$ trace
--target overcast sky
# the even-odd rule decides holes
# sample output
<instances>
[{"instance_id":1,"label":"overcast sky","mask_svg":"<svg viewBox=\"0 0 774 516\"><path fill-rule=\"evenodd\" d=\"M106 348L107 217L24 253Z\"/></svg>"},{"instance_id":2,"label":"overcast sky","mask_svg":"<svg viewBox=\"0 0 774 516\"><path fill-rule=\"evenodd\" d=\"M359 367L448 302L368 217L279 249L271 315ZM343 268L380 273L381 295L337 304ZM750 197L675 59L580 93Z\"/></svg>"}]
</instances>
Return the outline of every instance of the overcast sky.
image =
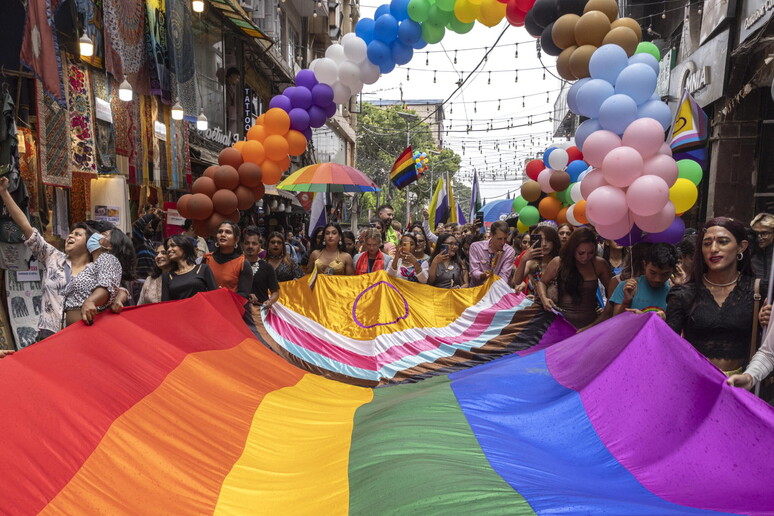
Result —
<instances>
[{"instance_id":1,"label":"overcast sky","mask_svg":"<svg viewBox=\"0 0 774 516\"><path fill-rule=\"evenodd\" d=\"M404 99L446 99L457 87L456 82L475 68L506 27L505 33L486 61L444 107L448 133L443 135L444 145L463 157L460 179L470 184L474 168L478 170L482 188L482 197L490 200L503 199L508 191L517 191L523 176L523 161L544 150L552 140L553 124L548 121L561 84L560 80L543 71L537 55L535 41L524 29L509 26L504 19L499 26L488 28L478 23L469 33L461 35L448 31L442 42L415 52L411 62L382 77L373 85L364 87L363 101L381 99L400 100L402 85ZM376 8L383 3L376 0L361 0L361 17L372 17ZM543 54L543 62L553 73L556 58ZM527 127L531 115L533 124ZM473 131L466 131L472 123Z\"/></svg>"}]
</instances>

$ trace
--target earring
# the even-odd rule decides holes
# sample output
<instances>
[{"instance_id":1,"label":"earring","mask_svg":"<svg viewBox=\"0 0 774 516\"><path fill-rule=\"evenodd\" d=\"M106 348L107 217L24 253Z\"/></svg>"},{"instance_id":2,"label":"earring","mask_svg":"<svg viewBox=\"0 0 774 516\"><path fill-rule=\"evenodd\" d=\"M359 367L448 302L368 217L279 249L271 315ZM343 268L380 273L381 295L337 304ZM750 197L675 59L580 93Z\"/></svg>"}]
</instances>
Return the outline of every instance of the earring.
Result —
<instances>
[{"instance_id":1,"label":"earring","mask_svg":"<svg viewBox=\"0 0 774 516\"><path fill-rule=\"evenodd\" d=\"M234 247L236 248L234 249L238 249L239 247L239 246L238 242L237 242Z\"/></svg>"},{"instance_id":2,"label":"earring","mask_svg":"<svg viewBox=\"0 0 774 516\"><path fill-rule=\"evenodd\" d=\"M739 252L737 256L737 260L741 262L744 258L744 254L741 252Z\"/></svg>"},{"instance_id":3,"label":"earring","mask_svg":"<svg viewBox=\"0 0 774 516\"><path fill-rule=\"evenodd\" d=\"M216 246L214 247L219 247L219 244L216 240L214 244Z\"/></svg>"}]
</instances>

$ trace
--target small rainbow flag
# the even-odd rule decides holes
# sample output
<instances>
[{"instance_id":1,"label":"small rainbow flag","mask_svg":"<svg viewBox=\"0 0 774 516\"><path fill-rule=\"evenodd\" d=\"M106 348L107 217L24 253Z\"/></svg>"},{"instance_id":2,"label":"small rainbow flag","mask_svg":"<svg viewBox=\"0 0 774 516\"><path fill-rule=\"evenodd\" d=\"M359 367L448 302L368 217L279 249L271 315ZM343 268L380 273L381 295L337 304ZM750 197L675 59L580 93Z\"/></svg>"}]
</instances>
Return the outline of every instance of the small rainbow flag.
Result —
<instances>
[{"instance_id":1,"label":"small rainbow flag","mask_svg":"<svg viewBox=\"0 0 774 516\"><path fill-rule=\"evenodd\" d=\"M407 186L418 179L416 164L411 147L409 145L403 152L395 162L390 173L390 179L395 186L400 190Z\"/></svg>"}]
</instances>

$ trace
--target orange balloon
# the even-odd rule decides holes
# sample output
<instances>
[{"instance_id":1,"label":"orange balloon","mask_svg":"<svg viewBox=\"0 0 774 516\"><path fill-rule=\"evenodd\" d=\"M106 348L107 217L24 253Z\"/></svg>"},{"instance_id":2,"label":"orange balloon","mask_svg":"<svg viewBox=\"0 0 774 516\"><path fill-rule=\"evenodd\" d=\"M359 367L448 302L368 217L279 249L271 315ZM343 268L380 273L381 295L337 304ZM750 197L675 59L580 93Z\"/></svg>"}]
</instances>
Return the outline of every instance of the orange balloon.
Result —
<instances>
[{"instance_id":1,"label":"orange balloon","mask_svg":"<svg viewBox=\"0 0 774 516\"><path fill-rule=\"evenodd\" d=\"M239 180L240 184L249 188L252 188L261 183L262 171L260 167L254 163L250 162L247 162L238 168Z\"/></svg>"},{"instance_id":2,"label":"orange balloon","mask_svg":"<svg viewBox=\"0 0 774 516\"><path fill-rule=\"evenodd\" d=\"M569 208L567 207L563 207L557 215L555 221L558 225L560 225L568 223L568 221L566 215Z\"/></svg>"},{"instance_id":3,"label":"orange balloon","mask_svg":"<svg viewBox=\"0 0 774 516\"><path fill-rule=\"evenodd\" d=\"M261 114L256 120L256 125L264 126L265 124L265 114Z\"/></svg>"},{"instance_id":4,"label":"orange balloon","mask_svg":"<svg viewBox=\"0 0 774 516\"><path fill-rule=\"evenodd\" d=\"M573 213L576 220L582 224L589 224L586 214L586 200L582 200L577 202L574 206L575 206Z\"/></svg>"},{"instance_id":5,"label":"orange balloon","mask_svg":"<svg viewBox=\"0 0 774 516\"><path fill-rule=\"evenodd\" d=\"M273 185L279 182L281 178L282 172L278 164L270 160L265 160L261 165L263 176L262 180L264 185Z\"/></svg>"},{"instance_id":6,"label":"orange balloon","mask_svg":"<svg viewBox=\"0 0 774 516\"><path fill-rule=\"evenodd\" d=\"M556 220L556 218L563 206L561 202L557 199L553 197L547 196L540 201L538 205L538 209L542 217L548 220Z\"/></svg>"},{"instance_id":7,"label":"orange balloon","mask_svg":"<svg viewBox=\"0 0 774 516\"><path fill-rule=\"evenodd\" d=\"M210 197L202 193L197 193L192 195L187 204L187 208L191 219L202 220L209 218L213 211L213 202Z\"/></svg>"},{"instance_id":8,"label":"orange balloon","mask_svg":"<svg viewBox=\"0 0 774 516\"><path fill-rule=\"evenodd\" d=\"M289 169L290 165L290 157L286 155L283 159L281 159L276 162L280 169L283 172Z\"/></svg>"},{"instance_id":9,"label":"orange balloon","mask_svg":"<svg viewBox=\"0 0 774 516\"><path fill-rule=\"evenodd\" d=\"M179 214L186 219L190 219L190 214L187 206L188 202L192 196L191 194L185 194L179 198L177 202L176 208Z\"/></svg>"},{"instance_id":10,"label":"orange balloon","mask_svg":"<svg viewBox=\"0 0 774 516\"><path fill-rule=\"evenodd\" d=\"M240 185L234 192L236 196L238 201L237 208L240 210L247 210L251 208L255 202L255 196L252 189L245 186Z\"/></svg>"},{"instance_id":11,"label":"orange balloon","mask_svg":"<svg viewBox=\"0 0 774 516\"><path fill-rule=\"evenodd\" d=\"M208 167L204 172L202 177L207 177L214 180L215 175L215 171L220 167L218 165L215 165Z\"/></svg>"},{"instance_id":12,"label":"orange balloon","mask_svg":"<svg viewBox=\"0 0 774 516\"><path fill-rule=\"evenodd\" d=\"M242 151L244 147L245 141L237 141L233 146L233 147L241 152Z\"/></svg>"},{"instance_id":13,"label":"orange balloon","mask_svg":"<svg viewBox=\"0 0 774 516\"><path fill-rule=\"evenodd\" d=\"M305 151L307 147L307 141L305 136L301 132L291 129L286 136L289 148L288 154L294 156L298 156L302 155Z\"/></svg>"},{"instance_id":14,"label":"orange balloon","mask_svg":"<svg viewBox=\"0 0 774 516\"><path fill-rule=\"evenodd\" d=\"M237 209L238 203L237 195L231 190L227 189L218 189L212 197L214 209L216 212L224 215L228 215Z\"/></svg>"},{"instance_id":15,"label":"orange balloon","mask_svg":"<svg viewBox=\"0 0 774 516\"><path fill-rule=\"evenodd\" d=\"M261 142L253 140L248 140L244 145L242 152L245 162L250 162L256 165L262 163L266 159L264 146Z\"/></svg>"},{"instance_id":16,"label":"orange balloon","mask_svg":"<svg viewBox=\"0 0 774 516\"><path fill-rule=\"evenodd\" d=\"M253 188L252 189L253 193L255 196L255 201L262 199L265 194L265 186L262 184L260 184Z\"/></svg>"},{"instance_id":17,"label":"orange balloon","mask_svg":"<svg viewBox=\"0 0 774 516\"><path fill-rule=\"evenodd\" d=\"M247 133L247 140L257 141L262 143L265 139L267 135L266 128L262 125L258 125L256 124L249 129Z\"/></svg>"},{"instance_id":18,"label":"orange balloon","mask_svg":"<svg viewBox=\"0 0 774 516\"><path fill-rule=\"evenodd\" d=\"M193 182L192 187L192 193L202 193L208 196L208 197L212 197L217 190L215 183L211 178L204 176L198 178Z\"/></svg>"},{"instance_id":19,"label":"orange balloon","mask_svg":"<svg viewBox=\"0 0 774 516\"><path fill-rule=\"evenodd\" d=\"M264 147L266 154L266 158L273 161L279 161L288 155L289 148L288 143L284 136L278 134L274 134L267 137L264 143Z\"/></svg>"},{"instance_id":20,"label":"orange balloon","mask_svg":"<svg viewBox=\"0 0 774 516\"><path fill-rule=\"evenodd\" d=\"M279 108L271 108L262 116L265 116L264 123L266 130L269 135L283 135L287 133L290 128L290 119L288 113Z\"/></svg>"}]
</instances>

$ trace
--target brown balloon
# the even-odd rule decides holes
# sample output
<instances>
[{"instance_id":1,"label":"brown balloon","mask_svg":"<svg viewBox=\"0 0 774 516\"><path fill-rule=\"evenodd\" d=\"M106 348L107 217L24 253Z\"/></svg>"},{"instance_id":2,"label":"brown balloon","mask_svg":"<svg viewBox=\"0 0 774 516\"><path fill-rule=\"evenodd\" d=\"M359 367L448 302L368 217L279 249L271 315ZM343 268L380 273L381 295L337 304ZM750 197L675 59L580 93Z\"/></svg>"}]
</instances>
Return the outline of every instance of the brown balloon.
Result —
<instances>
[{"instance_id":1,"label":"brown balloon","mask_svg":"<svg viewBox=\"0 0 774 516\"><path fill-rule=\"evenodd\" d=\"M522 184L521 189L521 195L526 201L531 202L537 201L540 197L542 192L539 184L535 181L527 181Z\"/></svg>"},{"instance_id":2,"label":"brown balloon","mask_svg":"<svg viewBox=\"0 0 774 516\"><path fill-rule=\"evenodd\" d=\"M218 161L220 165L228 165L238 169L243 162L243 157L241 152L235 148L231 147L226 147L219 153Z\"/></svg>"},{"instance_id":3,"label":"brown balloon","mask_svg":"<svg viewBox=\"0 0 774 516\"><path fill-rule=\"evenodd\" d=\"M231 190L227 189L218 189L212 197L214 209L217 212L224 215L228 215L237 209L238 203L237 195Z\"/></svg>"},{"instance_id":4,"label":"brown balloon","mask_svg":"<svg viewBox=\"0 0 774 516\"><path fill-rule=\"evenodd\" d=\"M252 189L246 186L240 185L234 192L238 200L237 208L240 210L247 210L251 208L255 202L255 195Z\"/></svg>"},{"instance_id":5,"label":"brown balloon","mask_svg":"<svg viewBox=\"0 0 774 516\"><path fill-rule=\"evenodd\" d=\"M632 18L624 17L625 18L620 18L611 23L611 28L615 28L623 26L629 28L634 31L637 37L639 43L642 41L642 30L638 22Z\"/></svg>"},{"instance_id":6,"label":"brown balloon","mask_svg":"<svg viewBox=\"0 0 774 516\"><path fill-rule=\"evenodd\" d=\"M196 234L197 235L207 239L210 235L207 231L206 224L206 220L192 220L192 226Z\"/></svg>"},{"instance_id":7,"label":"brown balloon","mask_svg":"<svg viewBox=\"0 0 774 516\"><path fill-rule=\"evenodd\" d=\"M590 76L589 69L589 62L593 53L596 51L597 47L592 45L583 45L575 50L570 57L569 62L571 73L579 79L588 77Z\"/></svg>"},{"instance_id":8,"label":"brown balloon","mask_svg":"<svg viewBox=\"0 0 774 516\"><path fill-rule=\"evenodd\" d=\"M215 211L204 223L205 230L208 236L215 235L217 232L220 225L226 220L226 216L216 212Z\"/></svg>"},{"instance_id":9,"label":"brown balloon","mask_svg":"<svg viewBox=\"0 0 774 516\"><path fill-rule=\"evenodd\" d=\"M184 194L178 199L177 203L176 208L180 216L186 219L190 219L190 213L188 209L188 202L192 196L191 194Z\"/></svg>"},{"instance_id":10,"label":"brown balloon","mask_svg":"<svg viewBox=\"0 0 774 516\"><path fill-rule=\"evenodd\" d=\"M209 178L214 180L215 174L215 173L219 167L218 165L214 165L209 167L204 171L202 177L209 177Z\"/></svg>"},{"instance_id":11,"label":"brown balloon","mask_svg":"<svg viewBox=\"0 0 774 516\"><path fill-rule=\"evenodd\" d=\"M255 196L255 200L256 202L261 199L262 199L265 194L265 185L261 183L252 189L253 192Z\"/></svg>"},{"instance_id":12,"label":"brown balloon","mask_svg":"<svg viewBox=\"0 0 774 516\"><path fill-rule=\"evenodd\" d=\"M210 197L212 197L217 190L215 183L211 178L204 176L198 178L193 182L192 187L192 193L202 193Z\"/></svg>"},{"instance_id":13,"label":"brown balloon","mask_svg":"<svg viewBox=\"0 0 774 516\"><path fill-rule=\"evenodd\" d=\"M618 18L618 4L616 0L589 0L584 8L584 14L593 11L599 11L604 13L608 18L611 23Z\"/></svg>"},{"instance_id":14,"label":"brown balloon","mask_svg":"<svg viewBox=\"0 0 774 516\"><path fill-rule=\"evenodd\" d=\"M247 162L238 167L239 181L240 185L252 188L262 183L262 169L256 164L251 162Z\"/></svg>"},{"instance_id":15,"label":"brown balloon","mask_svg":"<svg viewBox=\"0 0 774 516\"><path fill-rule=\"evenodd\" d=\"M556 170L551 173L549 179L549 183L552 189L558 192L560 192L568 188L571 182L571 178L569 174L565 171L560 171Z\"/></svg>"},{"instance_id":16,"label":"brown balloon","mask_svg":"<svg viewBox=\"0 0 774 516\"><path fill-rule=\"evenodd\" d=\"M610 30L610 21L605 13L599 11L593 10L585 13L578 21L575 26L575 40L579 46L589 45L600 46L605 36Z\"/></svg>"},{"instance_id":17,"label":"brown balloon","mask_svg":"<svg viewBox=\"0 0 774 516\"><path fill-rule=\"evenodd\" d=\"M603 40L603 44L614 44L619 46L625 50L628 57L630 57L634 54L639 43L637 36L633 30L628 27L620 26L610 30Z\"/></svg>"},{"instance_id":18,"label":"brown balloon","mask_svg":"<svg viewBox=\"0 0 774 516\"><path fill-rule=\"evenodd\" d=\"M565 14L557 19L553 26L551 34L552 39L555 45L560 48L563 49L576 45L574 29L577 22L580 18L580 16L573 14Z\"/></svg>"},{"instance_id":19,"label":"brown balloon","mask_svg":"<svg viewBox=\"0 0 774 516\"><path fill-rule=\"evenodd\" d=\"M578 47L573 45L564 49L557 59L556 65L558 74L564 79L570 81L576 80L577 78L572 72L570 68L570 58L572 54Z\"/></svg>"},{"instance_id":20,"label":"brown balloon","mask_svg":"<svg viewBox=\"0 0 774 516\"><path fill-rule=\"evenodd\" d=\"M206 195L201 193L197 193L192 195L187 204L187 208L191 219L198 220L206 220L212 213L214 208L212 199Z\"/></svg>"},{"instance_id":21,"label":"brown balloon","mask_svg":"<svg viewBox=\"0 0 774 516\"><path fill-rule=\"evenodd\" d=\"M234 190L239 184L239 175L236 169L229 165L223 165L216 170L214 180L218 189L225 189Z\"/></svg>"},{"instance_id":22,"label":"brown balloon","mask_svg":"<svg viewBox=\"0 0 774 516\"><path fill-rule=\"evenodd\" d=\"M239 210L235 210L234 212L226 216L225 219L226 221L230 221L235 223L239 223L241 216L240 212Z\"/></svg>"}]
</instances>

